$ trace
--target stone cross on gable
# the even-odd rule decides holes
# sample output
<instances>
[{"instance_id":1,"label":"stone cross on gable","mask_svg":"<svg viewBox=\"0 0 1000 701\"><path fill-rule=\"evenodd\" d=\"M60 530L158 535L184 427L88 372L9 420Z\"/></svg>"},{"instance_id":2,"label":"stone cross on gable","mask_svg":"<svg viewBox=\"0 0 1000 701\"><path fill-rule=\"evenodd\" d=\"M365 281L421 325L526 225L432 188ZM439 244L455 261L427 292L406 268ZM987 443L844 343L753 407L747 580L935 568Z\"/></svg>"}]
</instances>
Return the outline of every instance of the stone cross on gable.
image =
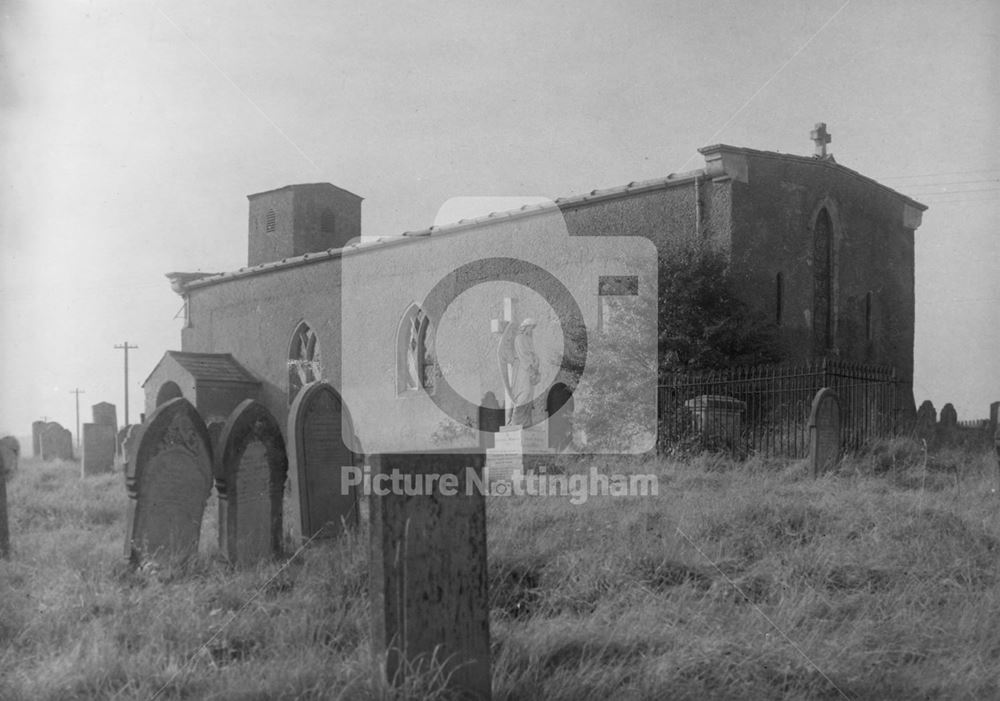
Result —
<instances>
[{"instance_id":1,"label":"stone cross on gable","mask_svg":"<svg viewBox=\"0 0 1000 701\"><path fill-rule=\"evenodd\" d=\"M824 159L827 155L826 145L832 141L832 137L827 131L825 123L817 123L809 135L815 144L815 156Z\"/></svg>"}]
</instances>

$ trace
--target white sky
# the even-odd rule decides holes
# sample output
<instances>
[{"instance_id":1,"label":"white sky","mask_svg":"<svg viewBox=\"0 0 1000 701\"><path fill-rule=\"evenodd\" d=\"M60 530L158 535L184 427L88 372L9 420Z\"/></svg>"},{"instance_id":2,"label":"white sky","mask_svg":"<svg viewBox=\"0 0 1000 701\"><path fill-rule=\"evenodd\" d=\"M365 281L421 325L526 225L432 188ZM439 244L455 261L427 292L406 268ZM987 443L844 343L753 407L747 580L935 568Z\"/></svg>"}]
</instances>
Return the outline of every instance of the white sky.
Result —
<instances>
[{"instance_id":1,"label":"white sky","mask_svg":"<svg viewBox=\"0 0 1000 701\"><path fill-rule=\"evenodd\" d=\"M234 269L246 264L247 194L297 182L328 181L364 196L364 234L389 235L431 224L440 205L455 196L562 196L701 166L696 148L716 142L802 154L811 153L810 130L816 121L828 122L836 160L931 205L916 236L917 316L915 399L954 403L961 418L982 418L1000 394L1000 249L997 238L1000 5L993 2L839 2L790 0L691 2L405 2L155 2L37 0L2 5L0 269L0 434L28 435L31 421L46 416L74 427L74 387L82 388L82 420L89 420L91 403L112 401L123 419L122 352L112 347L126 340L140 348L130 354L132 420L142 407L140 384L165 350L180 348L179 298L171 292L164 272Z\"/></svg>"}]
</instances>

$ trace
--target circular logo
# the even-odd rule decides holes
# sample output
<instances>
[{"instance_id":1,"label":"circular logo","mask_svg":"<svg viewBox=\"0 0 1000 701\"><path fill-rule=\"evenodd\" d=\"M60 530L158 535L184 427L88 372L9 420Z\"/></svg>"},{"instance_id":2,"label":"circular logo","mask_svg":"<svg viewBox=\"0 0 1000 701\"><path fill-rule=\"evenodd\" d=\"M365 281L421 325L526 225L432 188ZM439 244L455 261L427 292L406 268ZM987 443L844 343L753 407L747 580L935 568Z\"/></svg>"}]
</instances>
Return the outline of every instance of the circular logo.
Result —
<instances>
[{"instance_id":1,"label":"circular logo","mask_svg":"<svg viewBox=\"0 0 1000 701\"><path fill-rule=\"evenodd\" d=\"M511 494L511 484L507 481L502 480L494 482L490 486L490 495L495 496L507 496Z\"/></svg>"},{"instance_id":2,"label":"circular logo","mask_svg":"<svg viewBox=\"0 0 1000 701\"><path fill-rule=\"evenodd\" d=\"M525 428L545 420L549 408L554 413L572 396L585 367L587 355L587 337L586 326L579 305L561 281L538 265L519 259L503 257L492 257L468 262L452 271L438 282L424 300L422 307L431 319L441 320L447 307L465 291L480 284L491 282L511 282L525 286L540 295L556 312L562 328L563 342L563 361L552 383L531 402L532 418ZM446 376L436 379L434 392L429 395L439 408L460 423L465 424L467 418L493 414L491 425L503 425L503 410L477 405L467 400L451 387ZM546 407L546 399L551 388L562 383L569 391L556 394L557 406ZM570 358L575 360L571 363L565 362Z\"/></svg>"}]
</instances>

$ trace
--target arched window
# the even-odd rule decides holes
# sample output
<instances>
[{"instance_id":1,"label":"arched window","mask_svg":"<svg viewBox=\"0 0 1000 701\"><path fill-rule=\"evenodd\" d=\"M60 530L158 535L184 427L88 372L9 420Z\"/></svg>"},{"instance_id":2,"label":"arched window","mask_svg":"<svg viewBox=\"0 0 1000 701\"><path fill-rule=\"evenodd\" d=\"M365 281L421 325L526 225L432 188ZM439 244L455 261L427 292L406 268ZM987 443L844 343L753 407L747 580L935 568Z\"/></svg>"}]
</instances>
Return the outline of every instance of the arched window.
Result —
<instances>
[{"instance_id":1,"label":"arched window","mask_svg":"<svg viewBox=\"0 0 1000 701\"><path fill-rule=\"evenodd\" d=\"M814 347L817 353L823 353L833 347L833 272L834 268L833 233L832 221L825 206L818 213L814 228L814 246L813 265L814 287L813 322Z\"/></svg>"},{"instance_id":2,"label":"arched window","mask_svg":"<svg viewBox=\"0 0 1000 701\"><path fill-rule=\"evenodd\" d=\"M289 404L293 400L304 385L322 379L323 375L319 343L315 333L307 323L301 322L293 333L289 349L288 362L289 384Z\"/></svg>"},{"instance_id":3,"label":"arched window","mask_svg":"<svg viewBox=\"0 0 1000 701\"><path fill-rule=\"evenodd\" d=\"M872 340L873 331L872 322L873 301L872 296L872 292L868 291L865 298L865 324L866 340Z\"/></svg>"},{"instance_id":4,"label":"arched window","mask_svg":"<svg viewBox=\"0 0 1000 701\"><path fill-rule=\"evenodd\" d=\"M416 305L412 305L407 311L400 323L397 340L397 393L425 390L429 392L433 391L437 368L433 345L433 328L425 312Z\"/></svg>"}]
</instances>

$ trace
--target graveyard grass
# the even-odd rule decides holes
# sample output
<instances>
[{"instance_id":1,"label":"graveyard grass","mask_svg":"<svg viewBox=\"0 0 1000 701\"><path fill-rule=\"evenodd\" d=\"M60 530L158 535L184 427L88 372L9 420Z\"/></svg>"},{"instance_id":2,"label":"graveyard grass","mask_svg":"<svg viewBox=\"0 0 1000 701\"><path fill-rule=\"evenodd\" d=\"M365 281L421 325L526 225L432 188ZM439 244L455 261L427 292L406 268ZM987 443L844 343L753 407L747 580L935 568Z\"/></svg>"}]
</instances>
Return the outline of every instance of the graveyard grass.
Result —
<instances>
[{"instance_id":1,"label":"graveyard grass","mask_svg":"<svg viewBox=\"0 0 1000 701\"><path fill-rule=\"evenodd\" d=\"M493 688L495 699L829 699L994 698L1000 696L1000 550L996 459L989 453L944 452L927 456L918 444L901 438L843 462L835 473L813 481L804 462L732 462L716 455L642 463L586 461L569 469L657 473L660 495L646 498L592 498L578 507L561 498L492 498L488 503ZM180 699L339 699L446 698L433 663L412 677L406 689L392 689L371 672L367 598L367 535L364 528L333 544L312 545L288 563L234 571L217 558L214 502L210 501L202 534L202 554L181 571L132 571L122 563L125 495L120 474L79 479L76 463L43 463L27 458L8 485L13 557L0 565L0 698L12 700L141 698Z\"/></svg>"}]
</instances>

